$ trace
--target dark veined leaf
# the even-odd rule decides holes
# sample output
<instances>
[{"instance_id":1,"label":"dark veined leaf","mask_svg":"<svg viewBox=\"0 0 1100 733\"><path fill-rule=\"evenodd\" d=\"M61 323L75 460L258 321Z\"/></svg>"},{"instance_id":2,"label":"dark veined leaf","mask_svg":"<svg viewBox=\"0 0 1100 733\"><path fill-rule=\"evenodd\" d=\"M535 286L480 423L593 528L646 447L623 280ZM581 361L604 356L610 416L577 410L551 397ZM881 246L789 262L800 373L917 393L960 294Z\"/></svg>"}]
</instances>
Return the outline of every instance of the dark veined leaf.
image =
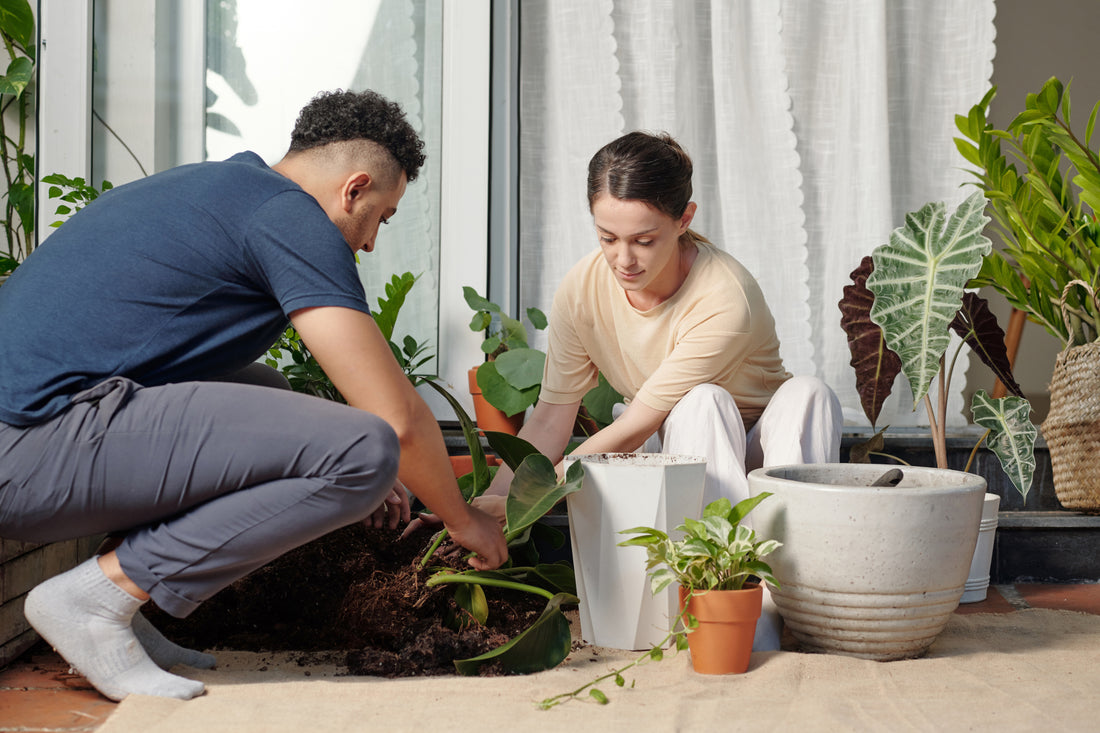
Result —
<instances>
[{"instance_id":1,"label":"dark veined leaf","mask_svg":"<svg viewBox=\"0 0 1100 733\"><path fill-rule=\"evenodd\" d=\"M989 309L988 302L972 291L964 294L961 308L952 322L951 327L993 372L1011 394L1023 398L1023 392L1013 376L1006 348L1004 331L1000 327L995 316Z\"/></svg>"},{"instance_id":2,"label":"dark veined leaf","mask_svg":"<svg viewBox=\"0 0 1100 733\"><path fill-rule=\"evenodd\" d=\"M577 603L576 598L568 594L557 594L550 600L542 613L532 626L513 639L496 649L476 657L454 661L456 669L460 675L477 675L481 667L490 664L497 665L504 674L528 674L553 668L560 664L570 652L572 640L569 622L560 610L563 603Z\"/></svg>"},{"instance_id":3,"label":"dark veined leaf","mask_svg":"<svg viewBox=\"0 0 1100 733\"><path fill-rule=\"evenodd\" d=\"M885 448L885 444L884 433L887 428L883 428L870 437L867 441L851 446L849 453L849 463L870 463L870 457L872 453L882 453Z\"/></svg>"},{"instance_id":4,"label":"dark veined leaf","mask_svg":"<svg viewBox=\"0 0 1100 733\"><path fill-rule=\"evenodd\" d=\"M866 287L866 281L874 267L872 257L867 255L861 262L860 266L850 274L853 284L843 288L843 298L838 304L842 314L841 324L847 336L851 358L850 363L855 372L856 386L864 412L874 427L884 404L891 392L895 380L901 369L901 361L897 354L887 347L880 327L871 320L870 314L875 295Z\"/></svg>"}]
</instances>

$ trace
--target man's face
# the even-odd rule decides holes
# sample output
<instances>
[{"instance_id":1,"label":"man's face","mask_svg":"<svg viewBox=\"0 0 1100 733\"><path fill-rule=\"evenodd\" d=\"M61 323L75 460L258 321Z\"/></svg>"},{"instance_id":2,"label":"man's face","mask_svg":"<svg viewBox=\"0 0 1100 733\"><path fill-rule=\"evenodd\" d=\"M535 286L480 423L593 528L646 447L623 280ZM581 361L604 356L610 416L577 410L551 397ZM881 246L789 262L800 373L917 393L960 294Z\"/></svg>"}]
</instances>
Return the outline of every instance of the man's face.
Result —
<instances>
[{"instance_id":1,"label":"man's face","mask_svg":"<svg viewBox=\"0 0 1100 733\"><path fill-rule=\"evenodd\" d=\"M386 223L396 214L398 205L407 187L407 178L405 173L401 172L399 179L393 187L387 190L379 186L377 179L372 179L370 185L358 190L352 202L352 210L334 222L353 251L363 250L367 252L373 251L380 224Z\"/></svg>"}]
</instances>

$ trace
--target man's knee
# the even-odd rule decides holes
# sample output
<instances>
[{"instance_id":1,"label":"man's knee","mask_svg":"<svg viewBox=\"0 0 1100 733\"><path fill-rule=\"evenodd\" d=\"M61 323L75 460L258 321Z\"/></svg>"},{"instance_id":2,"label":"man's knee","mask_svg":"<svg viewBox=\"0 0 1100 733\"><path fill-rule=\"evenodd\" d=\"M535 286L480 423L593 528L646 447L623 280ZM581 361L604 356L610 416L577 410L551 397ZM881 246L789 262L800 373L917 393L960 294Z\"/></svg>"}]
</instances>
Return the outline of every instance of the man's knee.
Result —
<instances>
[{"instance_id":1,"label":"man's knee","mask_svg":"<svg viewBox=\"0 0 1100 733\"><path fill-rule=\"evenodd\" d=\"M333 459L329 477L331 484L341 490L341 502L348 511L357 511L365 514L374 510L396 482L400 457L400 444L395 432L384 420L363 412L361 424L357 429L355 435Z\"/></svg>"},{"instance_id":2,"label":"man's knee","mask_svg":"<svg viewBox=\"0 0 1100 733\"><path fill-rule=\"evenodd\" d=\"M822 380L816 376L800 375L789 378L777 391L776 396L786 401L805 404L808 410L819 411L824 410L831 414L841 415L841 409L839 400L833 390Z\"/></svg>"}]
</instances>

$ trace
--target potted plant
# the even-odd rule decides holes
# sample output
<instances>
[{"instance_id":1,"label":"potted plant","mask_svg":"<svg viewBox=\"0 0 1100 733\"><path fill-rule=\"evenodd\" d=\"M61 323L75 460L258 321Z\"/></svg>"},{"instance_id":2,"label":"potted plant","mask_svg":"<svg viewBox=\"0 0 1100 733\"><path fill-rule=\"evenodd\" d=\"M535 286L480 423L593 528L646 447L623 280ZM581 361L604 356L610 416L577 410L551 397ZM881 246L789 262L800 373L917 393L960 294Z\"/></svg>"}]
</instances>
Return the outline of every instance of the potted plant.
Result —
<instances>
[{"instance_id":1,"label":"potted plant","mask_svg":"<svg viewBox=\"0 0 1100 733\"><path fill-rule=\"evenodd\" d=\"M1100 281L1100 222L1096 221L1100 200L1100 156L1089 146L1100 103L1093 106L1083 137L1071 128L1069 87L1051 77L1036 94L1027 95L1024 110L1003 130L995 128L986 118L996 87L966 114L955 119L962 136L955 140L962 157L974 166L975 185L983 192L1004 247L988 255L972 284L992 288L1063 344L1051 384L1051 411L1041 427L1050 452L1056 494L1065 508L1100 512L1100 468L1093 458L1100 447L1100 409L1091 398L1100 388L1100 305L1095 292Z\"/></svg>"},{"instance_id":2,"label":"potted plant","mask_svg":"<svg viewBox=\"0 0 1100 733\"><path fill-rule=\"evenodd\" d=\"M728 498L721 498L705 506L701 519L686 518L675 531L683 536L675 540L662 531L651 527L636 527L620 533L637 535L620 544L646 547L652 594L657 594L675 582L679 587L680 609L690 631L687 636L693 667L697 672L709 674L742 673L748 669L756 623L761 614L762 592L761 581L778 586L770 566L761 559L779 548L781 543L772 539L758 539L754 530L739 522L770 493L762 492L733 506Z\"/></svg>"},{"instance_id":3,"label":"potted plant","mask_svg":"<svg viewBox=\"0 0 1100 733\"><path fill-rule=\"evenodd\" d=\"M464 285L463 292L466 302L475 313L469 325L472 331L486 333L480 349L486 354L486 362L469 370L469 387L474 400L477 423L483 429L515 434L521 426L525 410L537 402L545 361L545 352L529 346L527 329L522 322L504 313L500 306L479 295L473 288ZM546 329L547 318L541 310L532 307L527 309L527 317L536 330Z\"/></svg>"},{"instance_id":4,"label":"potted plant","mask_svg":"<svg viewBox=\"0 0 1100 733\"><path fill-rule=\"evenodd\" d=\"M945 444L946 390L959 349L949 362L945 355L955 330L1015 394L995 400L979 390L971 407L975 422L988 429L988 443L1021 495L1026 495L1034 469L1033 445L1036 431L1028 418L1030 408L1011 376L1002 332L982 299L964 289L992 247L984 235L984 198L975 192L948 215L945 203L931 203L906 216L906 222L854 272L840 304L862 402L873 425L899 371L907 377L916 405L926 405L936 452L937 467L893 469L886 477L882 465L841 464L775 467L755 470L749 476L751 493L770 492L777 496L757 515L756 526L785 543L772 562L782 587L771 594L787 626L804 647L881 660L921 656L944 627L963 594L977 542L986 485L980 476L948 469ZM928 393L935 378L939 383L935 402Z\"/></svg>"},{"instance_id":5,"label":"potted plant","mask_svg":"<svg viewBox=\"0 0 1100 733\"><path fill-rule=\"evenodd\" d=\"M676 651L689 649L694 671L704 674L739 674L748 670L756 624L761 612L762 594L761 582L778 585L769 565L761 559L780 548L780 543L771 539L758 540L756 532L740 522L769 495L762 493L733 505L724 497L705 506L701 519L688 518L675 530L678 540L655 527L636 527L619 532L636 535L619 545L645 548L652 594L659 594L674 583L678 583L680 603L670 628L661 640L625 666L613 670L576 689L544 699L537 706L548 709L588 692L589 698L606 705L610 699L596 685L610 678L619 688L626 684L623 673L643 663L662 660L665 649L673 645Z\"/></svg>"}]
</instances>

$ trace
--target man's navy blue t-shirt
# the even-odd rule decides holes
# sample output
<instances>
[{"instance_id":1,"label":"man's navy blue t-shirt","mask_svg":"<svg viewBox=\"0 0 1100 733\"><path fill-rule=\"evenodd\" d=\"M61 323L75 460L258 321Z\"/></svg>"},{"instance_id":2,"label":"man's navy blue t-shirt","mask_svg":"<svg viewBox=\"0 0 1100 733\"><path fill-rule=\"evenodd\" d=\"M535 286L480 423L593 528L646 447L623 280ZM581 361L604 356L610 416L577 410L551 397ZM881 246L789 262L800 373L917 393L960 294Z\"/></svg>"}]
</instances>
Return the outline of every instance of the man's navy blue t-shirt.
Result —
<instances>
[{"instance_id":1,"label":"man's navy blue t-shirt","mask_svg":"<svg viewBox=\"0 0 1100 733\"><path fill-rule=\"evenodd\" d=\"M369 313L351 248L314 198L292 181L268 168L254 153L241 153L226 161L182 166L108 191L65 223L31 254L0 289L0 421L19 427L39 423L65 410L72 396L113 376L125 376L144 386L218 377L236 372L261 357L286 326L289 313L307 306L342 306Z\"/></svg>"}]
</instances>

